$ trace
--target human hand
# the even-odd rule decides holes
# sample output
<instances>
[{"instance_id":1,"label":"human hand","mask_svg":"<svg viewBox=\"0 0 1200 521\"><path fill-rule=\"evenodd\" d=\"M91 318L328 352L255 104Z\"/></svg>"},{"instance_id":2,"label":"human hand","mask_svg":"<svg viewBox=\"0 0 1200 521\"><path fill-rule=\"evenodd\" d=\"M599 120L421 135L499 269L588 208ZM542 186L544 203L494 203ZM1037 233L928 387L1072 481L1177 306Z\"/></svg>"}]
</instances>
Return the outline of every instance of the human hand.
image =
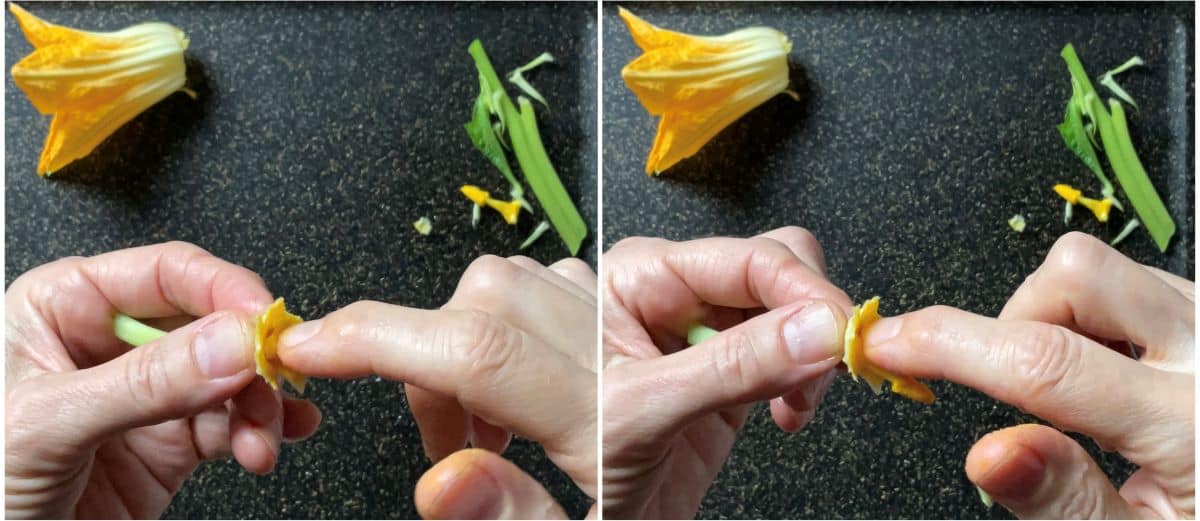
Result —
<instances>
[{"instance_id":1,"label":"human hand","mask_svg":"<svg viewBox=\"0 0 1200 521\"><path fill-rule=\"evenodd\" d=\"M486 256L476 260L465 272L451 300L440 310L421 310L374 302L356 302L321 319L291 328L280 339L279 356L286 366L315 377L354 378L375 374L403 382L427 455L436 463L419 481L415 496L418 512L425 518L566 518L565 512L537 481L501 456L512 432L540 443L548 456L588 495L596 498L596 278L589 267L578 259L567 259L546 267L527 257L502 258ZM468 444L481 449L461 450Z\"/></svg>"},{"instance_id":2,"label":"human hand","mask_svg":"<svg viewBox=\"0 0 1200 521\"><path fill-rule=\"evenodd\" d=\"M1038 425L1022 425L990 433L975 444L966 458L967 477L1020 518L1194 518L1194 282L1134 262L1089 235L1073 232L1060 238L1043 263L1011 297L996 321L947 307L933 307L879 321L868 333L866 352L873 362L893 371L918 377L947 379L974 388L1046 420L1065 431L1084 433L1106 450L1115 450L1140 467L1118 491L1079 444L1054 428ZM1131 347L1141 358L1130 357Z\"/></svg>"},{"instance_id":3,"label":"human hand","mask_svg":"<svg viewBox=\"0 0 1200 521\"><path fill-rule=\"evenodd\" d=\"M6 517L73 518L159 518L184 480L202 461L234 455L245 468L258 474L270 471L278 457L280 438L304 438L316 429L321 413L303 400L281 399L254 373L252 325L248 319L272 301L260 277L187 243L169 243L118 251L88 258L70 257L31 270L14 281L6 292ZM112 320L118 312L141 318L158 318L175 325L203 317L135 350L113 335Z\"/></svg>"},{"instance_id":4,"label":"human hand","mask_svg":"<svg viewBox=\"0 0 1200 521\"><path fill-rule=\"evenodd\" d=\"M826 279L824 253L812 234L799 227L777 229L750 239L713 238L682 242L642 238L623 240L604 255L604 365L604 501L606 518L681 518L694 516L704 495L726 458L755 401L773 399L770 406L774 421L785 430L797 431L811 420L841 361L842 337L851 303L847 295ZM699 322L722 332L691 348L686 347L686 331Z\"/></svg>"}]
</instances>

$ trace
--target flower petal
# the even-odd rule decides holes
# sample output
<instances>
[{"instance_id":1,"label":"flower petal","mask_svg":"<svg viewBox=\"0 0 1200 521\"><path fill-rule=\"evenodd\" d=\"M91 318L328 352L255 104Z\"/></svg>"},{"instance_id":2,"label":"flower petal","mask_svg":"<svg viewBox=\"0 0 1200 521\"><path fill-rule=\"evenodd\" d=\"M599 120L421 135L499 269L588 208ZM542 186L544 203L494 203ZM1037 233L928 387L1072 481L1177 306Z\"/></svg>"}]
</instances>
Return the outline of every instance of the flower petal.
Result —
<instances>
[{"instance_id":1,"label":"flower petal","mask_svg":"<svg viewBox=\"0 0 1200 521\"><path fill-rule=\"evenodd\" d=\"M781 80L750 85L737 90L719 102L710 104L708 108L696 111L671 111L664 114L660 122L654 144L647 161L646 170L647 174L657 174L670 168L680 161L695 154L710 140L726 127L762 103L786 89L786 77Z\"/></svg>"},{"instance_id":2,"label":"flower petal","mask_svg":"<svg viewBox=\"0 0 1200 521\"><path fill-rule=\"evenodd\" d=\"M183 78L164 77L132 88L110 103L87 110L59 112L53 118L39 162L38 175L48 175L59 170L68 164L91 153L96 147L125 123L183 86Z\"/></svg>"},{"instance_id":3,"label":"flower petal","mask_svg":"<svg viewBox=\"0 0 1200 521\"><path fill-rule=\"evenodd\" d=\"M619 14L626 24L636 45L644 51L650 51L655 49L674 45L695 38L689 35L659 28L647 22L622 7L619 10Z\"/></svg>"},{"instance_id":4,"label":"flower petal","mask_svg":"<svg viewBox=\"0 0 1200 521\"><path fill-rule=\"evenodd\" d=\"M86 32L73 29L49 23L30 13L14 3L9 3L10 11L15 17L27 40L36 49L44 46L61 43L68 43L77 39L86 37Z\"/></svg>"}]
</instances>

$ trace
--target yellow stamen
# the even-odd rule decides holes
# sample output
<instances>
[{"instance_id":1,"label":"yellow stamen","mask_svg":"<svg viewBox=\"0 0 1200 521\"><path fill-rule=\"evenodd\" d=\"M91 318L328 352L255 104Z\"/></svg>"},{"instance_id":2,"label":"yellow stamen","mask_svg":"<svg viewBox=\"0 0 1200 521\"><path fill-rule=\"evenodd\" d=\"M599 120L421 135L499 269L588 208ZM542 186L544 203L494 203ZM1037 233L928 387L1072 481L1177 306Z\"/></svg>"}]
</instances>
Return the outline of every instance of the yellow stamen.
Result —
<instances>
[{"instance_id":1,"label":"yellow stamen","mask_svg":"<svg viewBox=\"0 0 1200 521\"><path fill-rule=\"evenodd\" d=\"M1112 199L1107 198L1102 200L1097 200L1085 197L1079 197L1079 203L1089 209L1095 215L1099 222L1104 223L1108 221L1110 211L1112 207Z\"/></svg>"},{"instance_id":2,"label":"yellow stamen","mask_svg":"<svg viewBox=\"0 0 1200 521\"><path fill-rule=\"evenodd\" d=\"M1108 221L1110 212L1114 203L1114 199L1106 197L1104 200L1096 200L1083 196L1081 191L1065 184L1057 184L1053 188L1056 193L1070 204L1080 204L1091 210L1098 220L1100 222L1104 223Z\"/></svg>"},{"instance_id":3,"label":"yellow stamen","mask_svg":"<svg viewBox=\"0 0 1200 521\"><path fill-rule=\"evenodd\" d=\"M486 204L500 213L509 225L515 225L518 221L518 217L521 210L521 204L516 201L507 202L489 198Z\"/></svg>"},{"instance_id":4,"label":"yellow stamen","mask_svg":"<svg viewBox=\"0 0 1200 521\"><path fill-rule=\"evenodd\" d=\"M489 192L485 191L474 185L464 185L460 188L460 192L478 206L482 207L486 205L490 196Z\"/></svg>"},{"instance_id":5,"label":"yellow stamen","mask_svg":"<svg viewBox=\"0 0 1200 521\"><path fill-rule=\"evenodd\" d=\"M882 317L878 314L879 297L875 297L856 307L847 324L844 339L844 351L843 360L849 372L857 381L860 377L864 379L876 394L881 394L884 380L890 381L892 392L921 403L930 404L936 400L932 391L922 383L908 376L895 374L871 363L864 354L864 338L869 328Z\"/></svg>"},{"instance_id":6,"label":"yellow stamen","mask_svg":"<svg viewBox=\"0 0 1200 521\"><path fill-rule=\"evenodd\" d=\"M788 55L792 45L784 34L766 27L751 27L720 36L695 36L658 28L622 8L618 11L628 27L633 40L645 52L622 69L622 78L651 115L662 116L645 171L654 176L693 154L724 128L767 100L787 90L789 80Z\"/></svg>"},{"instance_id":7,"label":"yellow stamen","mask_svg":"<svg viewBox=\"0 0 1200 521\"><path fill-rule=\"evenodd\" d=\"M274 389L279 390L279 378L281 374L298 393L303 393L306 385L306 377L302 374L284 367L278 357L277 350L278 339L285 330L304 321L299 317L287 312L283 298L277 298L262 314L255 317L255 351L256 371Z\"/></svg>"},{"instance_id":8,"label":"yellow stamen","mask_svg":"<svg viewBox=\"0 0 1200 521\"><path fill-rule=\"evenodd\" d=\"M39 175L47 175L88 154L121 126L151 106L184 87L186 72L183 54L189 42L182 31L166 23L145 23L114 32L103 33L82 31L47 23L14 4L10 4L10 9L34 51L12 67L11 72L15 83L26 95L40 113L54 116L37 168Z\"/></svg>"},{"instance_id":9,"label":"yellow stamen","mask_svg":"<svg viewBox=\"0 0 1200 521\"><path fill-rule=\"evenodd\" d=\"M1056 184L1053 188L1057 194L1071 204L1077 204L1083 192L1065 184Z\"/></svg>"}]
</instances>

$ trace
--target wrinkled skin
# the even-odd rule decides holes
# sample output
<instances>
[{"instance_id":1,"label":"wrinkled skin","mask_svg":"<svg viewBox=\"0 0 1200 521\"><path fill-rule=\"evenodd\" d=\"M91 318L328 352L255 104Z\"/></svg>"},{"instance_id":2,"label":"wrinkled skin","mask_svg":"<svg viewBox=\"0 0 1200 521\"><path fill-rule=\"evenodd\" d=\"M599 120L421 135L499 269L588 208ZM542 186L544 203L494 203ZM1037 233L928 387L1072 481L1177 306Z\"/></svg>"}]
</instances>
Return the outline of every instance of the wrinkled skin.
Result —
<instances>
[{"instance_id":1,"label":"wrinkled skin","mask_svg":"<svg viewBox=\"0 0 1200 521\"><path fill-rule=\"evenodd\" d=\"M773 419L787 431L799 430L811 420L840 363L841 340L851 303L846 294L825 279L824 253L810 232L791 226L748 239L718 238L681 242L642 238L624 239L604 255L604 305L604 501L606 518L685 518L694 516L704 495L726 458L754 402L770 399ZM697 321L722 332L700 344L685 349L686 329ZM789 329L795 318L816 316L824 319L799 321L807 326ZM793 347L804 356L792 357Z\"/></svg>"},{"instance_id":2,"label":"wrinkled skin","mask_svg":"<svg viewBox=\"0 0 1200 521\"><path fill-rule=\"evenodd\" d=\"M278 457L280 440L306 438L316 430L321 414L310 402L282 398L254 374L251 317L273 300L261 279L250 271L217 258L190 244L169 243L119 251L88 258L67 258L36 268L18 278L6 291L6 516L46 518L159 518L184 481L201 462L233 455L246 469L256 473L270 472ZM135 349L114 337L111 320L119 312L155 322L166 329L182 326L156 341ZM223 376L208 377L218 366Z\"/></svg>"},{"instance_id":3,"label":"wrinkled skin","mask_svg":"<svg viewBox=\"0 0 1200 521\"><path fill-rule=\"evenodd\" d=\"M923 309L876 323L867 336L867 355L885 368L919 377L945 379L970 386L1046 420L1059 429L1088 435L1106 450L1116 450L1140 468L1118 490L1078 444L1055 428L1041 425L1022 425L987 434L967 455L967 477L1020 518L1194 518L1194 328L1194 282L1134 262L1088 234L1070 233L1059 239L1043 263L1012 296L996 320L945 307ZM1141 355L1132 358L1131 347Z\"/></svg>"},{"instance_id":4,"label":"wrinkled skin","mask_svg":"<svg viewBox=\"0 0 1200 521\"><path fill-rule=\"evenodd\" d=\"M422 310L375 302L356 302L323 318L288 330L280 339L279 356L287 366L316 377L355 378L372 375L405 382L406 395L419 428L426 453L435 464L418 482L415 495L417 511L427 519L562 519L567 514L539 482L502 456L513 433L540 443L549 458L589 496L596 497L597 484L596 331L596 275L579 259L566 259L546 267L529 258L484 256L476 260L464 273L452 298L440 310Z\"/></svg>"}]
</instances>

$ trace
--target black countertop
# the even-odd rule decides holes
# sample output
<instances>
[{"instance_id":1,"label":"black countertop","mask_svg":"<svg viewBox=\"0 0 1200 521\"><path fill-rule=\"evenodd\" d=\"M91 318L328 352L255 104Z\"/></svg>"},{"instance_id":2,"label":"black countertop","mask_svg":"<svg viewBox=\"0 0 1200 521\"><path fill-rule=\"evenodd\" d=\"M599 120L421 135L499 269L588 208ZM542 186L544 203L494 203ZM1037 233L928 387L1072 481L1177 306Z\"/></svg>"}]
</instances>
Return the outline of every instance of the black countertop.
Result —
<instances>
[{"instance_id":1,"label":"black countertop","mask_svg":"<svg viewBox=\"0 0 1200 521\"><path fill-rule=\"evenodd\" d=\"M476 231L469 228L469 204L456 190L468 181L506 194L506 182L473 148L461 125L468 120L479 83L466 46L478 36L501 75L548 50L558 62L526 75L552 105L538 114L548 152L589 226L581 257L596 265L596 92L595 3L570 4L116 4L28 4L27 9L51 22L83 29L114 30L145 21L167 21L188 35L189 86L200 93L199 102L175 93L122 128L91 155L46 180L34 172L50 118L39 115L6 73L6 284L33 267L68 255L87 255L166 240L186 240L255 271L303 317L318 317L362 298L428 308L445 303L466 265L483 253L513 255L536 221L527 219L514 230L489 211ZM325 421L310 442L286 446L274 474L256 478L231 462L206 463L184 487L165 516L202 518L415 517L411 491L428 465L399 383L367 379L347 382L318 381L308 396L324 409ZM518 440L506 455L546 484L576 518L592 503L533 444ZM527 254L547 264L568 254L558 236L549 231ZM7 68L31 51L11 16L6 16ZM424 214L433 220L432 236L417 236L410 224Z\"/></svg>"},{"instance_id":2,"label":"black countertop","mask_svg":"<svg viewBox=\"0 0 1200 521\"><path fill-rule=\"evenodd\" d=\"M1135 148L1179 227L1168 251L1160 255L1145 231L1137 231L1118 248L1136 260L1194 279L1193 5L1135 5L621 4L653 24L687 33L720 34L750 25L770 25L792 37L793 81L803 100L778 96L729 127L693 157L654 179L642 171L657 126L619 77L622 66L639 54L611 3L604 6L604 247L632 234L682 239L716 235L746 236L784 225L807 226L823 242L831 276L856 302L881 294L884 315L940 303L994 316L1027 274L1034 270L1059 235L1076 228L1111 239L1125 220L1102 227L1081 210L1068 227L1061 222L1062 206L1050 186L1063 181L1098 193L1093 175L1065 149L1055 129L1070 93L1069 77L1058 51L1072 41L1093 78L1137 53L1148 63L1119 79L1142 107L1131 119ZM837 381L808 429L792 436L775 428L764 405L758 406L698 514L706 518L968 518L1009 516L1002 508L984 509L962 468L968 448L986 432L1031 420L1020 412L972 390L942 382L932 383L939 402L928 407L894 397L876 397L845 377ZM1090 441L1085 444L1114 479L1122 482L1133 469L1115 453L1101 454ZM1005 223L1015 212L1025 214L1029 228L1015 235Z\"/></svg>"}]
</instances>

